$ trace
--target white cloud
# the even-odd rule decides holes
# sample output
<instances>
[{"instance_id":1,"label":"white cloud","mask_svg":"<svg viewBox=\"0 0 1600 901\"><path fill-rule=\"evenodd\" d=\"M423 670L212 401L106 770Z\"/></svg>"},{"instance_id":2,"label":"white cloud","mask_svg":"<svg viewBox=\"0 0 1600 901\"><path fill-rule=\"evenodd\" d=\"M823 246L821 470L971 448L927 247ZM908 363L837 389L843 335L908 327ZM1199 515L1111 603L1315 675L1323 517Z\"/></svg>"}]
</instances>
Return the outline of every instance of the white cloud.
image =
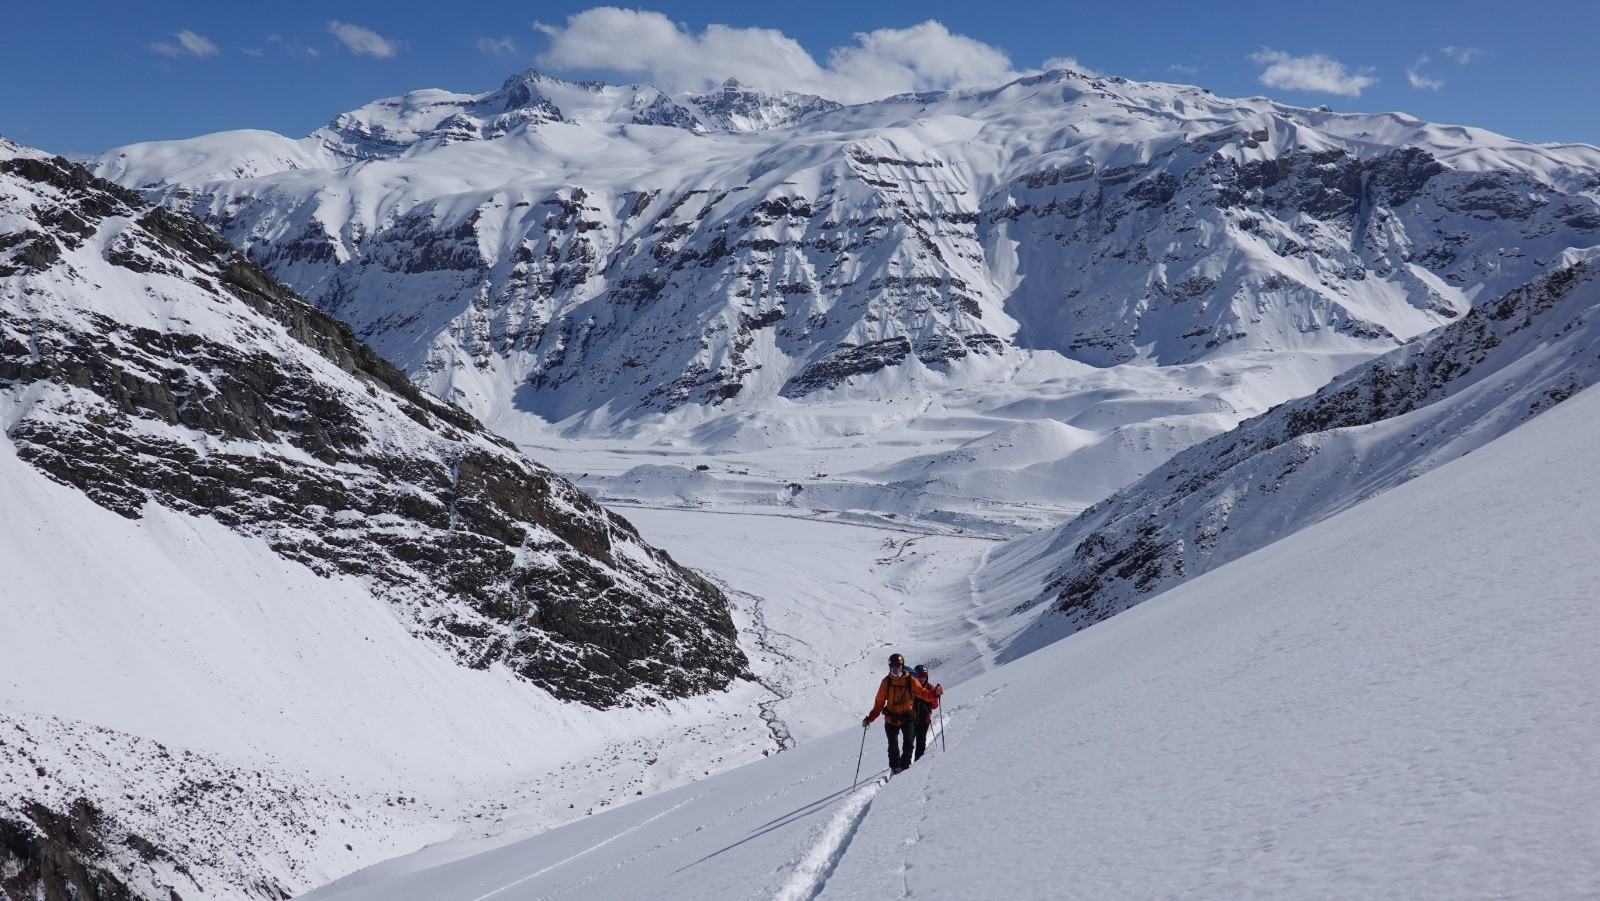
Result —
<instances>
[{"instance_id":1,"label":"white cloud","mask_svg":"<svg viewBox=\"0 0 1600 901\"><path fill-rule=\"evenodd\" d=\"M1460 65L1468 65L1487 55L1486 51L1473 47L1445 46L1441 51L1448 57Z\"/></svg>"},{"instance_id":2,"label":"white cloud","mask_svg":"<svg viewBox=\"0 0 1600 901\"><path fill-rule=\"evenodd\" d=\"M1199 67L1176 64L1172 64L1168 66L1169 71L1175 72L1187 76L1192 76L1199 73Z\"/></svg>"},{"instance_id":3,"label":"white cloud","mask_svg":"<svg viewBox=\"0 0 1600 901\"><path fill-rule=\"evenodd\" d=\"M534 24L549 39L550 47L535 60L539 66L556 71L601 69L640 75L670 93L706 90L731 77L758 89L785 89L817 94L846 102L863 102L899 93L973 86L995 86L1018 76L1005 53L994 47L948 31L942 24L931 20L909 28L856 33L853 44L831 49L823 66L793 39L776 30L711 24L697 34L658 12L598 6L569 16L564 25Z\"/></svg>"},{"instance_id":4,"label":"white cloud","mask_svg":"<svg viewBox=\"0 0 1600 901\"><path fill-rule=\"evenodd\" d=\"M393 57L398 51L399 47L397 42L383 37L371 29L356 25L335 20L329 22L327 30L331 33L353 53L381 59Z\"/></svg>"},{"instance_id":5,"label":"white cloud","mask_svg":"<svg viewBox=\"0 0 1600 901\"><path fill-rule=\"evenodd\" d=\"M1040 68L1045 71L1051 71L1061 69L1066 69L1087 76L1098 76L1100 73L1083 64L1074 57L1067 56L1049 58L1042 63Z\"/></svg>"},{"instance_id":6,"label":"white cloud","mask_svg":"<svg viewBox=\"0 0 1600 901\"><path fill-rule=\"evenodd\" d=\"M197 57L203 58L217 56L220 52L217 46L209 39L192 31L186 29L177 33L177 38L185 50Z\"/></svg>"},{"instance_id":7,"label":"white cloud","mask_svg":"<svg viewBox=\"0 0 1600 901\"><path fill-rule=\"evenodd\" d=\"M1414 64L1406 69L1407 78L1411 86L1418 89L1437 91L1441 89L1445 83L1442 79L1433 78L1422 74L1421 68L1430 62L1430 57L1425 54L1418 59Z\"/></svg>"},{"instance_id":8,"label":"white cloud","mask_svg":"<svg viewBox=\"0 0 1600 901\"><path fill-rule=\"evenodd\" d=\"M493 38L484 36L476 41L476 46L479 51L487 54L496 55L514 56L518 54L518 49L512 38L508 37Z\"/></svg>"},{"instance_id":9,"label":"white cloud","mask_svg":"<svg viewBox=\"0 0 1600 901\"><path fill-rule=\"evenodd\" d=\"M174 34L177 43L163 41L147 45L147 49L158 54L174 58L188 54L197 58L206 58L218 56L220 51L216 44L206 37L188 29L184 29Z\"/></svg>"},{"instance_id":10,"label":"white cloud","mask_svg":"<svg viewBox=\"0 0 1600 901\"><path fill-rule=\"evenodd\" d=\"M1259 76L1260 83L1271 88L1308 91L1355 97L1378 80L1363 71L1351 73L1344 64L1322 54L1295 57L1283 52L1264 47L1261 51L1250 55L1250 60L1268 67Z\"/></svg>"}]
</instances>

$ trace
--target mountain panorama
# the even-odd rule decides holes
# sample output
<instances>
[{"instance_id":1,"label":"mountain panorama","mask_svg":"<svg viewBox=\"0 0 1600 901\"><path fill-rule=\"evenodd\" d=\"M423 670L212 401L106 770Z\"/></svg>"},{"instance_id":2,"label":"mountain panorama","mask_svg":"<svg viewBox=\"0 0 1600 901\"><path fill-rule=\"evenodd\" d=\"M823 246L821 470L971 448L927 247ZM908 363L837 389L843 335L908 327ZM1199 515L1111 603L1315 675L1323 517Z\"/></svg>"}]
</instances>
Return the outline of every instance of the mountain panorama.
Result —
<instances>
[{"instance_id":1,"label":"mountain panorama","mask_svg":"<svg viewBox=\"0 0 1600 901\"><path fill-rule=\"evenodd\" d=\"M1592 532L1592 504L1537 515L1514 503L1581 479L1588 387L1600 378L1600 148L1532 143L1396 114L1350 114L1059 69L985 89L906 94L856 105L739 84L687 94L521 73L482 95L422 89L343 113L303 139L246 130L121 147L75 163L0 139L0 583L0 898L127 899L637 897L973 897L1003 872L1013 895L1358 895L1369 880L1406 897L1590 893L1600 836L1580 813L1600 783L1573 766L1599 734L1582 646L1600 635L1574 588L1598 576L1570 538ZM849 752L891 649L931 667L947 693L929 757L886 782L876 729L854 786ZM1086 837L1133 828L1124 850L1010 859L1032 822ZM1039 683L1054 683L1046 754L1014 760L1004 742L1038 745ZM975 843L951 805L985 826ZM1551 771L1529 777L1530 747Z\"/></svg>"}]
</instances>

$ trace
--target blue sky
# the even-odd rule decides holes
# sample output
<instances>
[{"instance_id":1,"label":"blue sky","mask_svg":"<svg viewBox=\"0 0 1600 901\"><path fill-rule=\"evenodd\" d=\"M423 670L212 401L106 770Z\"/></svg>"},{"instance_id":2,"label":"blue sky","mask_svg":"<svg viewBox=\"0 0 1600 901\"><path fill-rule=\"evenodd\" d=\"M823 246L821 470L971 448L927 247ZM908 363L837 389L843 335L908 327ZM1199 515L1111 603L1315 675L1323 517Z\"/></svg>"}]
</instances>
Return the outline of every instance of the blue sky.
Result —
<instances>
[{"instance_id":1,"label":"blue sky","mask_svg":"<svg viewBox=\"0 0 1600 901\"><path fill-rule=\"evenodd\" d=\"M817 0L784 4L661 2L623 9L586 3L378 2L240 4L148 1L114 2L11 3L0 31L0 135L54 152L81 155L136 141L185 137L231 128L264 128L297 137L370 100L428 86L474 93L489 90L513 72L534 66L555 75L655 82L669 89L690 89L728 76L854 99L906 89L978 84L1067 59L1102 74L1197 84L1226 96L1266 95L1291 103L1367 111L1401 110L1426 119L1482 126L1526 140L1600 142L1600 3L1590 2L1274 2L972 3Z\"/></svg>"}]
</instances>

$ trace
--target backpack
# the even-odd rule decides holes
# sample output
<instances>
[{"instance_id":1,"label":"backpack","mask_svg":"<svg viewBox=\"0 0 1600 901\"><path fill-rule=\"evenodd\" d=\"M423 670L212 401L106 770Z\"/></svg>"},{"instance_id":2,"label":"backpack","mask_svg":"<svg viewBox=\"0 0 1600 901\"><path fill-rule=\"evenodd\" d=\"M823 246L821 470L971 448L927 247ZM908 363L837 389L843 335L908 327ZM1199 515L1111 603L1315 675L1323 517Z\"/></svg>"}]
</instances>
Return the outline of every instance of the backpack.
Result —
<instances>
[{"instance_id":1,"label":"backpack","mask_svg":"<svg viewBox=\"0 0 1600 901\"><path fill-rule=\"evenodd\" d=\"M912 718L915 698L910 683L915 677L909 674L897 679L891 676L885 676L886 696L884 707L885 719L892 724L901 725Z\"/></svg>"}]
</instances>

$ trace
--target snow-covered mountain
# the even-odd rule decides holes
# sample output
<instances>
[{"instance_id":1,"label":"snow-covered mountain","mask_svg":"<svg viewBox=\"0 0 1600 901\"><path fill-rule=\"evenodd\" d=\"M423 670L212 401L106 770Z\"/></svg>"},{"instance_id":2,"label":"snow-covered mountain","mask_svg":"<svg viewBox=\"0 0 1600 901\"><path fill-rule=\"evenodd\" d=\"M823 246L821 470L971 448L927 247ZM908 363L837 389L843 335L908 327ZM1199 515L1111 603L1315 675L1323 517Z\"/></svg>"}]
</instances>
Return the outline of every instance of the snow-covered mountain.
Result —
<instances>
[{"instance_id":1,"label":"snow-covered mountain","mask_svg":"<svg viewBox=\"0 0 1600 901\"><path fill-rule=\"evenodd\" d=\"M1373 496L1503 435L1593 381L1600 149L1532 144L1393 114L1353 115L1058 71L989 90L902 96L850 107L729 85L705 95L670 97L651 87L570 84L528 72L483 95L425 91L371 103L301 140L251 131L117 149L92 168L178 213L192 212L244 247L256 270L177 213L76 209L53 195L17 204L27 232L0 251L9 279L80 271L74 291L139 274L137 290L96 298L157 337L62 345L105 365L121 387L78 402L74 367L14 401L17 455L114 510L141 511L167 535L205 512L268 548L247 571L269 573L287 557L336 573L451 664L423 695L464 702L426 729L460 730L455 743L398 742L404 762L299 818L327 832L342 803L362 816L353 832L401 846L427 829L383 824L373 791L437 778L445 747L496 773L542 715L559 721L542 741L645 741L652 723L746 724L714 700L661 700L717 686L760 714L758 743L700 734L674 748L694 776L838 720L854 695L843 683L872 665L860 643L906 642L953 677L972 676L1172 587L1165 599L976 680L967 718L1011 710L969 760L1004 760L1026 793L985 813L986 782L923 783L994 828L1046 786L1069 795L1085 787L1005 755L1037 744L1040 697L1006 687L1052 682L1051 704L1104 686L1101 746L1051 739L1081 766L1133 760L1156 732L1133 726L1179 721L1157 684L1167 660L1272 647L1343 608L1380 621L1370 578L1334 599L1283 574L1385 572L1421 554L1451 560L1454 520L1406 524L1402 502ZM776 789L749 772L415 877L404 875L460 853L445 847L331 889L378 897L531 897L560 892L717 896L764 887L788 897L906 890L910 869L891 887L837 855L878 802L860 793L819 833L840 769L820 762L854 734L786 752ZM510 451L464 416L406 386L401 370L612 501L719 510L713 528L651 513L730 587L763 690L736 679L746 665L708 587L635 542L618 520L555 533L582 562L597 529L617 543L604 551L665 578L687 631L673 632L648 605L613 610L604 623L662 625L613 670L587 653L586 623L527 619L517 602L480 604L482 568L435 554L490 555L609 604L635 575L582 565L539 569L554 546L461 511L473 477L494 510L528 508L501 480ZM150 312L130 301L152 281L234 304L239 298L319 347L338 408L394 407L382 427L307 436L290 427L325 396L246 365L256 330L214 348L213 312ZM39 750L179 734L219 773L245 759L235 743L113 720L82 698L23 724ZM635 699L629 711L539 705L491 680L555 660L582 660L549 688L562 697ZM274 847L276 884L299 887L376 855ZM248 443L251 503L188 488L215 457ZM812 554L749 553L747 505L795 517L756 542L813 541ZM1186 882L1149 862L1171 843L1099 872L1109 887L1131 873L1154 874L1144 894L1182 894ZM360 768L299 765L270 773L294 797L312 796ZM351 324L397 371L286 297L266 272ZM271 417L234 410L219 368L265 384ZM1204 664L1187 681L1218 712L1250 696ZM1118 784L1182 787L1183 753L1161 754ZM408 577L391 583L356 565L347 540L378 547ZM945 876L927 885L970 896L982 890L938 866L938 842L903 859ZM1285 787L1342 785L1339 770L1267 783L1242 824ZM1246 645L1192 644L1203 623L1247 621ZM977 539L1059 521L1100 501L1067 528L992 547ZM1486 561L1521 547L1489 524L1469 535ZM1155 799L1119 825L1089 825L1076 848L1157 816ZM312 711L329 723L375 694L360 686ZM1233 744L1196 717L1191 736L1225 764ZM529 463L514 463L566 506L584 501ZM1266 861L1260 893L1292 893L1287 872ZM1507 591L1566 590L1517 572L1501 580ZM423 822L459 817L462 803L435 796ZM100 450L87 465L56 463L64 444ZM350 726L353 748L380 749L377 726ZM64 486L38 479L29 502L42 511ZM29 331L67 330L24 301ZM74 720L117 727L112 739L65 731ZM1215 853L1236 860L1245 838L1228 826ZM414 601L415 586L457 594L444 606ZM71 790L54 788L54 815L73 816ZM992 872L1037 874L1007 858L1001 846ZM55 423L80 424L83 436L51 443ZM1083 798L1116 822L1115 794ZM500 716L508 737L461 722ZM1259 683L1288 685L1270 654ZM32 233L81 234L54 251ZM1332 674L1311 706L1339 704ZM1257 763L1304 750L1268 742ZM466 446L498 464L462 468ZM1447 497L1427 495L1426 510L1457 511ZM1482 474L1478 454L1445 468ZM1539 464L1570 475L1572 453ZM1262 713L1262 741L1286 727ZM1347 647L1374 646L1358 622ZM165 452L175 430L192 454ZM471 797L510 788L490 778ZM201 653L186 672L220 665ZM15 696L50 696L30 681Z\"/></svg>"},{"instance_id":2,"label":"snow-covered mountain","mask_svg":"<svg viewBox=\"0 0 1600 901\"><path fill-rule=\"evenodd\" d=\"M0 334L0 373L15 401L5 427L21 458L121 514L136 518L149 502L208 515L267 540L279 552L324 573L364 575L425 634L453 648L466 665L504 663L556 695L601 706L724 688L743 668L721 592L640 541L635 531L561 478L522 457L462 412L417 390L401 373L353 338L347 327L309 307L197 221L154 207L73 167L7 146L6 154L4 332Z\"/></svg>"},{"instance_id":3,"label":"snow-covered mountain","mask_svg":"<svg viewBox=\"0 0 1600 901\"><path fill-rule=\"evenodd\" d=\"M453 407L419 390L338 322L306 304L193 217L170 212L70 164L3 141L0 162L0 489L6 516L0 543L0 715L7 721L0 805L7 879L59 880L87 866L139 884L141 894L280 894L389 850L437 826L399 828L369 793L401 781L409 797L482 776L514 735L523 759L547 757L579 720L616 723L587 708L658 707L674 698L743 691L749 672L724 592L642 540L632 526ZM19 847L46 855L58 870L17 877ZM407 722L422 733L397 743L390 731ZM464 775L449 775L451 757L469 763Z\"/></svg>"},{"instance_id":4,"label":"snow-covered mountain","mask_svg":"<svg viewBox=\"0 0 1600 901\"><path fill-rule=\"evenodd\" d=\"M989 558L990 577L1012 581L1047 570L1030 606L1052 606L1011 652L1029 651L1300 530L1478 448L1600 380L1600 275L1592 252L1570 254L1545 275L1477 307L1461 319L1337 377L1313 395L1287 403L1186 451L1054 532L1018 540Z\"/></svg>"},{"instance_id":5,"label":"snow-covered mountain","mask_svg":"<svg viewBox=\"0 0 1600 901\"><path fill-rule=\"evenodd\" d=\"M497 425L528 412L580 434L613 435L664 420L674 438L732 446L783 420L813 419L812 440L862 429L860 417L828 418L857 400L944 404L1026 379L1035 394L1094 372L1166 371L1174 395L1187 367L1272 368L1271 388L1236 410L1160 397L1134 421L1101 426L1083 448L1141 444L1155 419L1205 437L1317 384L1358 357L1390 349L1535 276L1564 250L1600 242L1600 149L1528 144L1470 128L1429 124L1397 114L1353 115L1217 97L1199 89L1055 71L990 90L908 95L845 108L729 87L705 96L669 98L646 86L571 85L529 72L482 96L423 91L365 106L302 140L249 131L118 148L94 160L94 171L211 221L269 271L338 317L428 388ZM1137 476L1178 448L1165 445L1138 458Z\"/></svg>"},{"instance_id":6,"label":"snow-covered mountain","mask_svg":"<svg viewBox=\"0 0 1600 901\"><path fill-rule=\"evenodd\" d=\"M1600 890L1600 777L1591 761L1600 726L1596 697L1600 607L1592 602L1600 561L1592 551L1600 513L1593 447L1600 438L1600 395L1590 389L1472 453L1029 656L947 689L944 738L906 772L886 782L881 729L867 733L862 786L851 787L862 731L857 724L779 756L512 844L462 843L387 863L314 892L316 901L524 901L538 898L631 899L642 889L661 899L1062 898L1576 898ZM844 687L865 700L877 681L871 673ZM994 595L985 602L1002 607L1025 597Z\"/></svg>"}]
</instances>

